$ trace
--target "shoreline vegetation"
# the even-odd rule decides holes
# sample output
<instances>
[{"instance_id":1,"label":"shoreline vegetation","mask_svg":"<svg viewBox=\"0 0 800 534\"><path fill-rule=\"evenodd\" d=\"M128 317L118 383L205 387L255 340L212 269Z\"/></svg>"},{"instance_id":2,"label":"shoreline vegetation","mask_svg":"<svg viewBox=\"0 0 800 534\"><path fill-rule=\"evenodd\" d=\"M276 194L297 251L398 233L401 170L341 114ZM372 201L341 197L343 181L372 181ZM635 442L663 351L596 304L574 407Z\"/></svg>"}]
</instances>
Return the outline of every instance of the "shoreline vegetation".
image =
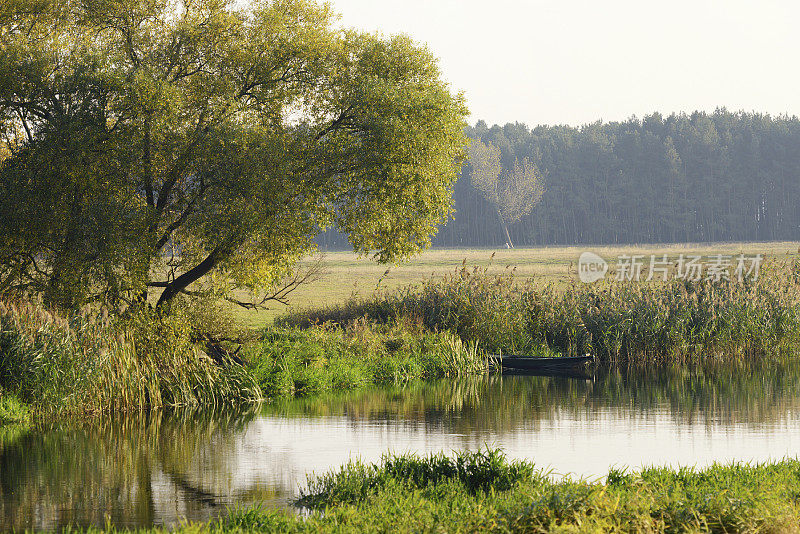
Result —
<instances>
[{"instance_id":1,"label":"shoreline vegetation","mask_svg":"<svg viewBox=\"0 0 800 534\"><path fill-rule=\"evenodd\" d=\"M704 469L649 467L634 471L612 468L603 479L591 480L569 477L554 478L528 461L508 460L501 450L487 448L473 452L467 451L448 456L440 453L423 456L409 454L384 456L379 463L365 464L357 460L324 474L309 476L307 488L296 503L307 511L301 515L287 511L256 507L233 509L225 516L207 523L185 523L171 531L184 532L434 532L442 531L485 532L795 532L800 519L797 496L800 491L800 461L792 459L760 464L737 463L712 465ZM89 528L85 532L118 531L111 524L102 529ZM139 531L166 532L161 527Z\"/></svg>"},{"instance_id":2,"label":"shoreline vegetation","mask_svg":"<svg viewBox=\"0 0 800 534\"><path fill-rule=\"evenodd\" d=\"M566 288L553 283L539 286L530 281L517 282L512 269L503 274L487 275L487 269L462 267L450 275L431 279L419 286L348 301L343 304L291 313L278 321L279 325L303 328L330 324L344 326L366 321L373 324L413 323L428 331L449 331L491 353L574 356L591 353L604 362L619 364L685 363L710 358L762 357L797 342L800 320L800 264L787 260L766 263L757 278L712 281L706 279L695 281L672 278L665 282L618 282L611 280L590 284L573 283Z\"/></svg>"},{"instance_id":3,"label":"shoreline vegetation","mask_svg":"<svg viewBox=\"0 0 800 534\"><path fill-rule=\"evenodd\" d=\"M649 368L667 364L679 367L707 363L770 361L797 345L800 326L800 270L793 260L766 264L757 280L639 283L602 282L590 285L541 285L466 265L445 277L329 307L289 313L257 336L239 331L222 308L176 304L167 315L148 309L132 314L109 315L104 309L66 315L27 301L0 300L0 432L12 435L46 420L175 407L219 407L254 404L270 399L307 396L368 386L492 372L491 353L549 356L594 353L603 364ZM604 480L553 479L530 463L507 460L500 450L487 450L453 456L389 456L376 466L353 463L309 480L308 490L297 503L309 511L303 518L282 510L240 509L210 523L181 525L185 531L272 532L395 530L426 531L458 526L465 531L531 532L650 531L789 531L800 522L800 461L787 459L776 463L715 465L705 469L645 468L639 471L612 470ZM208 338L225 340L210 348Z\"/></svg>"},{"instance_id":4,"label":"shoreline vegetation","mask_svg":"<svg viewBox=\"0 0 800 534\"><path fill-rule=\"evenodd\" d=\"M601 363L616 365L692 364L704 361L767 358L797 345L800 328L800 268L793 260L766 264L757 279L708 281L671 280L657 283L605 282L564 287L515 280L513 271L489 275L485 269L463 267L449 275L396 291L379 293L333 306L290 313L259 334L238 331L222 307L177 305L167 314L148 309L112 317L104 309L65 316L35 303L0 300L0 380L2 413L15 414L26 406L26 416L3 415L8 421L168 407L191 407L257 403L270 398L301 396L366 386L491 372L493 353L546 356L594 354ZM207 339L237 340L208 345Z\"/></svg>"}]
</instances>

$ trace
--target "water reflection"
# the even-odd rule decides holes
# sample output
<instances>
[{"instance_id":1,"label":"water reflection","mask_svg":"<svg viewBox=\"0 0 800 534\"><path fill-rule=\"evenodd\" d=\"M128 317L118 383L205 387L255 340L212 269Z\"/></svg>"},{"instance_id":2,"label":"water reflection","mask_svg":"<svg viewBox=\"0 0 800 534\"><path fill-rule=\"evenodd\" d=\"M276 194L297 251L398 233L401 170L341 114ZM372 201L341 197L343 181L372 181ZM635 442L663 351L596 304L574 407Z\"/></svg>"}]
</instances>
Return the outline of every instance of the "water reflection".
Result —
<instances>
[{"instance_id":1,"label":"water reflection","mask_svg":"<svg viewBox=\"0 0 800 534\"><path fill-rule=\"evenodd\" d=\"M356 455L371 462L387 451L429 451L480 447L487 443L502 446L512 456L530 459L557 472L591 476L603 475L610 465L674 464L693 465L733 459L756 460L797 455L800 445L800 361L767 365L710 365L690 370L678 368L597 370L594 380L522 376L488 377L369 390L312 399L275 403L258 411L150 414L104 422L63 425L27 432L7 428L0 431L0 528L59 528L68 525L103 524L107 515L115 524L126 526L174 524L182 518L205 520L238 503L262 502L270 506L287 506L308 472L329 469Z\"/></svg>"},{"instance_id":2,"label":"water reflection","mask_svg":"<svg viewBox=\"0 0 800 534\"><path fill-rule=\"evenodd\" d=\"M244 488L231 480L235 471L230 454L233 443L254 417L255 412L236 413L216 412L195 413L144 414L92 424L85 423L53 426L28 432L0 433L0 529L18 528L59 529L68 525L103 525L107 517L115 524L125 526L176 523L182 518L208 519L240 496L248 498L262 496L259 487ZM218 450L227 453L213 454Z\"/></svg>"}]
</instances>

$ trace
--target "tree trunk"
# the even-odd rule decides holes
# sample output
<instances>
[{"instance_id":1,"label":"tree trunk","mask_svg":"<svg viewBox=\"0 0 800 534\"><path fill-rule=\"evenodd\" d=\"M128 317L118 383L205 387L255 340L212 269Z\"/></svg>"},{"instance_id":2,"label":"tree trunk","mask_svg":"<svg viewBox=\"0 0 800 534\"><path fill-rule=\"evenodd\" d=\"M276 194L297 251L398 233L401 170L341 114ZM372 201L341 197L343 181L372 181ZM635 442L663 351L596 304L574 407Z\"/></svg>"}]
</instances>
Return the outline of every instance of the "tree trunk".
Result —
<instances>
[{"instance_id":1,"label":"tree trunk","mask_svg":"<svg viewBox=\"0 0 800 534\"><path fill-rule=\"evenodd\" d=\"M217 264L226 254L227 247L220 245L212 251L206 259L188 271L179 276L172 282L167 285L161 295L155 307L159 307L168 302L194 282L212 270Z\"/></svg>"},{"instance_id":2,"label":"tree trunk","mask_svg":"<svg viewBox=\"0 0 800 534\"><path fill-rule=\"evenodd\" d=\"M503 231L507 240L506 243L508 246L508 248L514 248L514 246L509 233L507 225L499 209L498 208L497 212L500 224Z\"/></svg>"}]
</instances>

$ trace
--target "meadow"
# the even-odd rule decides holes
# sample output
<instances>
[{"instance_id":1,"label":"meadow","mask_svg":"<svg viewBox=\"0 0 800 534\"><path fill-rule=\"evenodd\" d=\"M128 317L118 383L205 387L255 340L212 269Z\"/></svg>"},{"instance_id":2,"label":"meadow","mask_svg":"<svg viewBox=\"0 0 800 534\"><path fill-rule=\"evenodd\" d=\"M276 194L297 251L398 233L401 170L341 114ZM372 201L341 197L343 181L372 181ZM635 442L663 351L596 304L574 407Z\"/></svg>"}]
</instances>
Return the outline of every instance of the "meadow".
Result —
<instances>
[{"instance_id":1,"label":"meadow","mask_svg":"<svg viewBox=\"0 0 800 534\"><path fill-rule=\"evenodd\" d=\"M577 261L582 252L589 250L608 260L613 260L624 254L656 255L660 257L665 253L673 262L680 254L708 256L718 254L733 255L744 254L750 256L757 254L776 260L783 260L798 254L800 242L767 242L762 243L733 243L608 246L581 246L502 249L435 249L426 251L407 262L396 265L382 265L351 252L335 251L321 251L322 271L316 280L300 287L291 295L289 306L274 304L269 310L253 312L239 308L233 308L238 320L252 328L263 328L282 315L306 309L340 304L352 298L366 298L382 292L395 290L451 274L461 268L462 264L487 270L488 275L497 275L512 270L519 281L531 281L541 286L551 282L565 289L577 280ZM308 267L317 258L309 258L301 262L301 267Z\"/></svg>"}]
</instances>

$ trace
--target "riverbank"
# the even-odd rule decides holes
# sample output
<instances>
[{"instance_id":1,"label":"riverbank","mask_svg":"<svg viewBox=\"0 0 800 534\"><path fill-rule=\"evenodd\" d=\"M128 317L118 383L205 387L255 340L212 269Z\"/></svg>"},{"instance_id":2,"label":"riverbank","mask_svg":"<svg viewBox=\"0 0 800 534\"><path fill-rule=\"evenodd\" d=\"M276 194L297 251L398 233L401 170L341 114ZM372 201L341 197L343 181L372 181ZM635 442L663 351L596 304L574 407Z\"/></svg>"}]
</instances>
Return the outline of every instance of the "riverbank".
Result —
<instances>
[{"instance_id":1,"label":"riverbank","mask_svg":"<svg viewBox=\"0 0 800 534\"><path fill-rule=\"evenodd\" d=\"M277 323L302 328L317 324L346 326L358 321L377 324L393 323L416 323L429 331L449 331L491 353L539 354L556 352L568 356L592 354L602 361L618 364L688 363L710 358L725 360L767 357L800 341L800 265L795 260L765 263L756 277L689 280L674 277L666 281L618 281L610 279L592 284L574 284L565 289L552 284L542 286L516 279L512 271L492 276L484 269L463 267L443 278L431 279L422 285L363 298L355 298L342 304L296 312L281 319Z\"/></svg>"},{"instance_id":2,"label":"riverbank","mask_svg":"<svg viewBox=\"0 0 800 534\"><path fill-rule=\"evenodd\" d=\"M490 275L484 270L463 268L449 276L406 289L288 315L263 332L233 333L230 319L182 307L164 315L148 308L134 315L110 317L103 311L64 316L33 303L2 301L0 307L0 387L30 409L30 417L56 417L168 407L236 405L258 403L271 398L304 396L371 385L483 373L490 371L490 354L499 353L543 356L592 354L606 363L648 365L668 363L683 365L705 361L758 360L778 357L781 351L800 343L800 268L794 261L766 265L757 278L743 280L671 280L663 283L609 282L573 286L567 290L536 286L518 281L511 275ZM231 340L208 344L213 338Z\"/></svg>"},{"instance_id":3,"label":"riverbank","mask_svg":"<svg viewBox=\"0 0 800 534\"><path fill-rule=\"evenodd\" d=\"M234 510L227 517L204 524L183 525L178 532L508 532L796 532L800 519L797 496L800 491L800 462L792 460L756 465L739 464L715 465L705 469L646 468L640 471L611 470L602 482L565 478L553 480L529 462L508 460L500 450L488 450L421 457L413 455L387 456L378 464L349 463L337 470L309 479L309 491L298 500L310 512L302 517L287 511L250 509Z\"/></svg>"},{"instance_id":4,"label":"riverbank","mask_svg":"<svg viewBox=\"0 0 800 534\"><path fill-rule=\"evenodd\" d=\"M0 392L0 426L20 419L53 419L157 408L209 407L256 404L272 398L304 396L371 385L485 373L491 368L485 351L451 333L426 330L418 324L398 322L379 325L356 321L345 327L272 328L256 336L251 331L238 343L226 342L212 346L200 342L208 332L198 332L192 317L181 312L163 316L147 310L134 317L110 318L102 312L66 317L33 303L0 301Z\"/></svg>"}]
</instances>

